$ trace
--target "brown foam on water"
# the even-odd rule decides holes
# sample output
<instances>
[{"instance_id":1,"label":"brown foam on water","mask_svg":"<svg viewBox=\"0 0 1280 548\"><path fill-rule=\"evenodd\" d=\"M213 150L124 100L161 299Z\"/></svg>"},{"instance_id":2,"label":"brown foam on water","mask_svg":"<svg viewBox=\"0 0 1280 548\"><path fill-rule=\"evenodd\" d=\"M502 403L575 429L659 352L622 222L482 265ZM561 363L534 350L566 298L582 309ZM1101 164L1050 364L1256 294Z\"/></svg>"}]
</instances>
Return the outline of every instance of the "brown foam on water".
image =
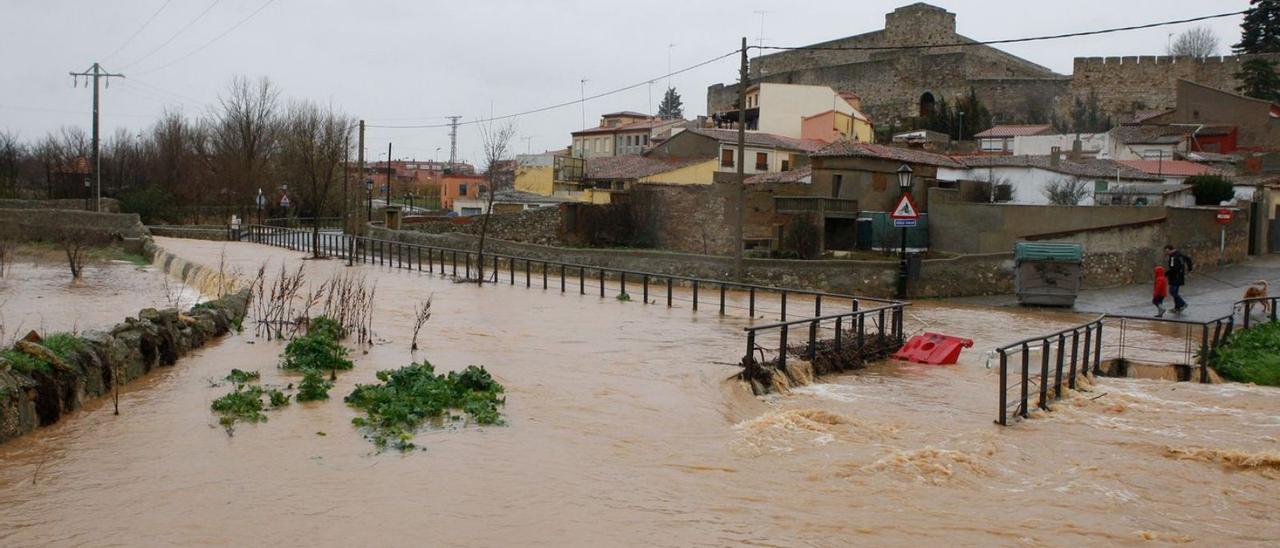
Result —
<instances>
[{"instance_id":1,"label":"brown foam on water","mask_svg":"<svg viewBox=\"0 0 1280 548\"><path fill-rule=\"evenodd\" d=\"M968 452L930 447L911 450L898 450L868 465L861 467L864 472L881 472L886 471L911 478L918 483L941 485L951 483L965 476L985 476L989 474L985 459Z\"/></svg>"},{"instance_id":2,"label":"brown foam on water","mask_svg":"<svg viewBox=\"0 0 1280 548\"><path fill-rule=\"evenodd\" d=\"M1222 464L1226 467L1244 470L1255 470L1262 471L1266 477L1273 479L1280 479L1276 472L1280 472L1280 453L1268 451L1252 452L1243 450L1196 447L1165 447L1165 456L1181 460L1191 460Z\"/></svg>"},{"instance_id":3,"label":"brown foam on water","mask_svg":"<svg viewBox=\"0 0 1280 548\"><path fill-rule=\"evenodd\" d=\"M1146 541L1172 543L1184 544L1194 542L1194 538L1184 535L1174 535L1162 534L1152 531L1143 530L1137 532L1138 537L1142 540Z\"/></svg>"},{"instance_id":4,"label":"brown foam on water","mask_svg":"<svg viewBox=\"0 0 1280 548\"><path fill-rule=\"evenodd\" d=\"M802 440L813 446L823 446L835 441L855 441L882 440L895 434L897 430L895 426L879 424L820 409L791 409L787 410L772 410L754 418L737 423L733 428L741 435L736 445L747 454L786 453L797 449L797 440Z\"/></svg>"}]
</instances>

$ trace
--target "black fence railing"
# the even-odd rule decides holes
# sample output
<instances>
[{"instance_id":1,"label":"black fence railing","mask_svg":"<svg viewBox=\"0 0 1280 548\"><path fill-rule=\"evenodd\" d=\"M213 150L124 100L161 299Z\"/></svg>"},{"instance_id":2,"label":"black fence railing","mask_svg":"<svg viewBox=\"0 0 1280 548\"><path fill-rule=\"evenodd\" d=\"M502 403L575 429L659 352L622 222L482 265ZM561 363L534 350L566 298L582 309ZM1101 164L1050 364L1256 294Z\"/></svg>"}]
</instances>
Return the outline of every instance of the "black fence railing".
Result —
<instances>
[{"instance_id":1,"label":"black fence railing","mask_svg":"<svg viewBox=\"0 0 1280 548\"><path fill-rule=\"evenodd\" d=\"M869 342L874 342L877 349L901 345L904 338L904 313L907 302L881 302L866 308L859 308L855 306L853 310L801 319L744 327L747 337L744 364L770 362L778 369L785 370L788 354L797 355L803 359L813 362L817 356L820 341L830 340L832 350L841 355L847 346L856 349L867 348ZM802 335L806 339L796 340L791 337L791 331L798 328L803 330ZM766 346L764 339L767 335L776 337L776 344ZM768 351L777 354L771 360L765 357Z\"/></svg>"},{"instance_id":2,"label":"black fence railing","mask_svg":"<svg viewBox=\"0 0 1280 548\"><path fill-rule=\"evenodd\" d=\"M502 282L547 290L558 288L563 293L575 290L584 296L590 290L605 298L611 293L621 300L639 300L649 305L664 302L669 308L679 302L687 303L695 311L709 307L724 316L740 310L753 320L774 315L781 323L797 317L831 322L843 317L859 317L858 326L867 323L858 313L877 314L875 324L881 333L885 332L885 314L891 312L890 335L901 337L903 303L893 300L800 289L781 288L736 282L587 265L486 252L482 255L474 251L417 244L330 232L314 234L312 230L262 225L247 225L231 236L235 239L336 257L349 262L386 266L475 281L482 271L486 282ZM691 296L677 295L673 287L687 287Z\"/></svg>"},{"instance_id":3,"label":"black fence railing","mask_svg":"<svg viewBox=\"0 0 1280 548\"><path fill-rule=\"evenodd\" d=\"M1247 329L1251 327L1253 323L1253 318L1255 310L1261 313L1264 321L1274 322L1278 321L1277 305L1280 305L1280 296L1275 297L1261 297L1245 299L1235 302L1232 309L1233 313L1240 313L1242 317L1240 324L1243 329Z\"/></svg>"},{"instance_id":4,"label":"black fence railing","mask_svg":"<svg viewBox=\"0 0 1280 548\"><path fill-rule=\"evenodd\" d=\"M1075 389L1078 375L1088 375L1099 368L1103 330L1103 317L1095 320L1046 335L1027 339L1005 345L996 349L999 359L999 413L996 423L1007 426L1010 415L1024 418L1028 416L1031 390L1034 384L1038 407L1047 410L1050 397L1049 386L1053 386L1052 399L1061 398L1064 375L1069 388ZM1039 367L1034 372L1031 368L1031 354L1037 350L1040 354ZM1010 374L1015 375L1016 382L1012 383L1017 392L1010 403ZM1010 357L1018 357L1018 368L1010 371Z\"/></svg>"},{"instance_id":5,"label":"black fence railing","mask_svg":"<svg viewBox=\"0 0 1280 548\"><path fill-rule=\"evenodd\" d=\"M343 219L340 217L322 217L318 218L308 217L280 217L264 219L261 224L268 226L288 228L303 228L310 229L314 228L318 225L321 230L339 230L343 228Z\"/></svg>"}]
</instances>

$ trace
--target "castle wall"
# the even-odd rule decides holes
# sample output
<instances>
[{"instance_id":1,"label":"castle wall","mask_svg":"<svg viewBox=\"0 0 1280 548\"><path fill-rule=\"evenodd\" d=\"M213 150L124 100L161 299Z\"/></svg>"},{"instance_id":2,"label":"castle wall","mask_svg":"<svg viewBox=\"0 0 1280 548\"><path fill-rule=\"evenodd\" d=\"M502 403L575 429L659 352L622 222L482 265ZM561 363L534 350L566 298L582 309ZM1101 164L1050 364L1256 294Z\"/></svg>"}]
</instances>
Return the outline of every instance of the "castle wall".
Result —
<instances>
[{"instance_id":1,"label":"castle wall","mask_svg":"<svg viewBox=\"0 0 1280 548\"><path fill-rule=\"evenodd\" d=\"M1097 96L1102 111L1119 119L1140 110L1162 110L1175 108L1177 80L1185 79L1223 90L1234 91L1239 83L1235 76L1242 64L1253 56L1229 56L1200 59L1188 57L1153 56L1129 56L1125 57L1091 57L1075 59L1070 91L1059 103L1059 113L1068 112L1075 97L1085 101L1092 90ZM1258 56L1280 62L1280 53Z\"/></svg>"}]
</instances>

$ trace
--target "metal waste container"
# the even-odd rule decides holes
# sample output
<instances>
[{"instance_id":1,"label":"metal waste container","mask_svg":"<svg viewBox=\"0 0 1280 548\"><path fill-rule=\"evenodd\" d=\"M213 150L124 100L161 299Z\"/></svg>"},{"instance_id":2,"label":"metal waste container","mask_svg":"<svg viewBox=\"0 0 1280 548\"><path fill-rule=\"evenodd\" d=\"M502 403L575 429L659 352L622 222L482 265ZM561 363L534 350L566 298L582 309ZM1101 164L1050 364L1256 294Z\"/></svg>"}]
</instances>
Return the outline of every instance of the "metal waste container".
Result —
<instances>
[{"instance_id":1,"label":"metal waste container","mask_svg":"<svg viewBox=\"0 0 1280 548\"><path fill-rule=\"evenodd\" d=\"M855 220L855 237L856 239L855 246L857 250L871 250L874 245L874 220L870 218L859 218Z\"/></svg>"},{"instance_id":2,"label":"metal waste container","mask_svg":"<svg viewBox=\"0 0 1280 548\"><path fill-rule=\"evenodd\" d=\"M1073 307L1080 289L1083 272L1083 248L1080 244L1062 243L1018 242L1015 247L1015 282L1019 304L1032 305Z\"/></svg>"}]
</instances>

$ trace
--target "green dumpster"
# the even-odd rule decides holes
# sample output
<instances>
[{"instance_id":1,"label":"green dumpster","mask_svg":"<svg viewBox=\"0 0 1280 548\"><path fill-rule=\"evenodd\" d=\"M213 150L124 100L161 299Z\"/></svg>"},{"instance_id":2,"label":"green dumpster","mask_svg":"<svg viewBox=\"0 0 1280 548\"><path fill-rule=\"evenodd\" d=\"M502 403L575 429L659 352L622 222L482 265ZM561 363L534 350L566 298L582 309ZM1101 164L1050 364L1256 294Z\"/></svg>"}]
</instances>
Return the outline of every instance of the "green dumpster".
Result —
<instances>
[{"instance_id":1,"label":"green dumpster","mask_svg":"<svg viewBox=\"0 0 1280 548\"><path fill-rule=\"evenodd\" d=\"M1083 272L1083 246L1074 243L1020 242L1015 245L1015 285L1019 303L1026 305L1073 307L1080 288Z\"/></svg>"}]
</instances>

